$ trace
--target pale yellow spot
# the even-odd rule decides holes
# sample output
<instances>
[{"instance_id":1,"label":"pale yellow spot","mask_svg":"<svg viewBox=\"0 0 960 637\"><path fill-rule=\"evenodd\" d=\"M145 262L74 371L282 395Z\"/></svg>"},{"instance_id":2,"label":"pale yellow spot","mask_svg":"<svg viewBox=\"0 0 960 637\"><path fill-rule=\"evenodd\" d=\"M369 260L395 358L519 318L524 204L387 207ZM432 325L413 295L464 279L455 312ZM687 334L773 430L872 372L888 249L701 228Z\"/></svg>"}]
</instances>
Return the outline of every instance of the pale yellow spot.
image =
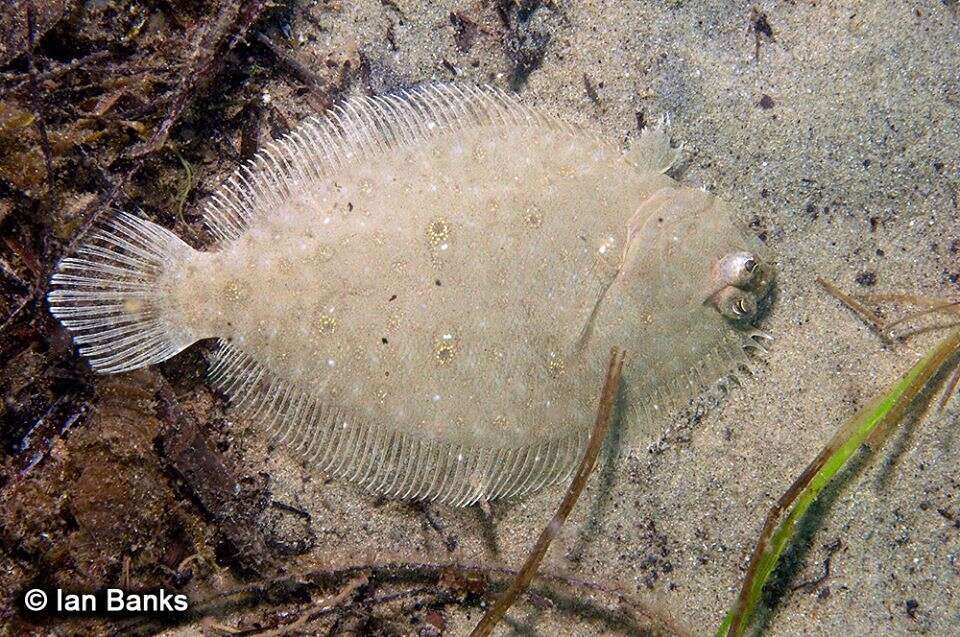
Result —
<instances>
[{"instance_id":1,"label":"pale yellow spot","mask_svg":"<svg viewBox=\"0 0 960 637\"><path fill-rule=\"evenodd\" d=\"M450 236L450 225L444 218L439 218L430 222L427 227L427 237L430 245L437 246L447 241Z\"/></svg>"},{"instance_id":2,"label":"pale yellow spot","mask_svg":"<svg viewBox=\"0 0 960 637\"><path fill-rule=\"evenodd\" d=\"M541 210L536 205L528 207L523 216L524 223L529 227L535 229L541 227L543 220L543 215Z\"/></svg>"},{"instance_id":3,"label":"pale yellow spot","mask_svg":"<svg viewBox=\"0 0 960 637\"><path fill-rule=\"evenodd\" d=\"M436 359L440 365L445 365L451 362L454 358L456 354L456 348L452 343L441 341L435 346L434 354Z\"/></svg>"},{"instance_id":4,"label":"pale yellow spot","mask_svg":"<svg viewBox=\"0 0 960 637\"><path fill-rule=\"evenodd\" d=\"M440 365L445 365L451 362L459 351L459 340L452 332L448 332L441 335L439 339L435 342L434 351L435 357Z\"/></svg>"},{"instance_id":5,"label":"pale yellow spot","mask_svg":"<svg viewBox=\"0 0 960 637\"><path fill-rule=\"evenodd\" d=\"M250 296L249 286L246 283L233 279L227 281L222 290L222 296L224 300L230 303L239 303L248 300Z\"/></svg>"},{"instance_id":6,"label":"pale yellow spot","mask_svg":"<svg viewBox=\"0 0 960 637\"><path fill-rule=\"evenodd\" d=\"M334 317L327 314L320 314L317 318L315 324L318 333L326 335L333 334L338 326L338 320Z\"/></svg>"},{"instance_id":7,"label":"pale yellow spot","mask_svg":"<svg viewBox=\"0 0 960 637\"><path fill-rule=\"evenodd\" d=\"M555 379L559 378L563 374L565 370L565 366L563 360L557 357L550 359L548 365L548 371L550 376Z\"/></svg>"}]
</instances>

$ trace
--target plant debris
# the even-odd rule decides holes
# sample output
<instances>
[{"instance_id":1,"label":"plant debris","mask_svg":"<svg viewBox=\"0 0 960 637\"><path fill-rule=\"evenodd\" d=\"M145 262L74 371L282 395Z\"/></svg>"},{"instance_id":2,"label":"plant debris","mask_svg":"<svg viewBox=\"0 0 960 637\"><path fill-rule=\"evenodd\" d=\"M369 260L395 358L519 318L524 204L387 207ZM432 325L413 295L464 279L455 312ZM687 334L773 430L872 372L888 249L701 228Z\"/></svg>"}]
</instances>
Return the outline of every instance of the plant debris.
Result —
<instances>
[{"instance_id":1,"label":"plant debris","mask_svg":"<svg viewBox=\"0 0 960 637\"><path fill-rule=\"evenodd\" d=\"M594 467L608 429L619 387L625 353L614 348L611 354L606 377L602 388L595 425L580 464L554 516L541 533L518 576L493 607L487 612L471 634L472 637L487 637L513 603L527 588L535 576L540 563L550 545L557 536L577 501Z\"/></svg>"},{"instance_id":2,"label":"plant debris","mask_svg":"<svg viewBox=\"0 0 960 637\"><path fill-rule=\"evenodd\" d=\"M793 537L800 521L821 492L863 445L875 452L886 438L886 434L903 420L909 409L919 409L921 418L932 398L931 386L943 390L945 377L960 364L960 329L955 329L884 394L871 402L840 428L819 454L781 497L768 514L748 567L747 574L735 606L727 615L717 633L718 637L743 635L760 603L764 587L788 544ZM952 381L946 383L941 408L956 389ZM839 289L820 280L836 297ZM829 573L829 562L826 562L824 579Z\"/></svg>"}]
</instances>

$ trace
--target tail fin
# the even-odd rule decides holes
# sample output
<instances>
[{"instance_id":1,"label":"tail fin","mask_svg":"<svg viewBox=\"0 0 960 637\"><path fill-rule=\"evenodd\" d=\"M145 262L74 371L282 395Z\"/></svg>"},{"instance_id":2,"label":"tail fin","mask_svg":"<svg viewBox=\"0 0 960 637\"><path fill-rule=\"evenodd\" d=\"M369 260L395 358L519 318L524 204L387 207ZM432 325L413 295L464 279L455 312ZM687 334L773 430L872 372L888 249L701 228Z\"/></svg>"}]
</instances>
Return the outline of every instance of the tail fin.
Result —
<instances>
[{"instance_id":1,"label":"tail fin","mask_svg":"<svg viewBox=\"0 0 960 637\"><path fill-rule=\"evenodd\" d=\"M98 373L121 372L157 363L173 356L197 339L171 319L168 298L176 265L194 251L191 247L165 228L122 212L104 226L93 231L74 256L62 258L51 280L51 289L47 297L52 314L69 330L81 353Z\"/></svg>"}]
</instances>

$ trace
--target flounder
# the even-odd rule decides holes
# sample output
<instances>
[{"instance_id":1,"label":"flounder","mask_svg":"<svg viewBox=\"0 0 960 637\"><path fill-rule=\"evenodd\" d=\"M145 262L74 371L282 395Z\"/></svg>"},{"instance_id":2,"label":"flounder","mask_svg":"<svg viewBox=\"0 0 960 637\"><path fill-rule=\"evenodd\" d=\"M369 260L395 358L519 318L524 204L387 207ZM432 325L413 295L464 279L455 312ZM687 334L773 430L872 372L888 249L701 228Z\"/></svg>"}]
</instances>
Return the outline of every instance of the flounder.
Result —
<instances>
[{"instance_id":1,"label":"flounder","mask_svg":"<svg viewBox=\"0 0 960 637\"><path fill-rule=\"evenodd\" d=\"M585 446L611 346L629 351L623 373L621 423L634 430L648 429L660 406L732 371L758 343L752 321L773 283L774 269L757 239L736 224L727 205L703 190L684 187L665 174L678 157L663 125L647 129L627 152L495 89L434 85L398 94L348 100L322 118L311 118L238 170L205 203L205 221L218 240L215 250L196 251L163 227L124 213L92 232L75 254L61 260L47 300L97 372L120 372L164 361L201 338L221 340L210 378L241 413L263 424L277 442L323 474L354 481L373 493L462 505L531 492L569 476Z\"/></svg>"}]
</instances>

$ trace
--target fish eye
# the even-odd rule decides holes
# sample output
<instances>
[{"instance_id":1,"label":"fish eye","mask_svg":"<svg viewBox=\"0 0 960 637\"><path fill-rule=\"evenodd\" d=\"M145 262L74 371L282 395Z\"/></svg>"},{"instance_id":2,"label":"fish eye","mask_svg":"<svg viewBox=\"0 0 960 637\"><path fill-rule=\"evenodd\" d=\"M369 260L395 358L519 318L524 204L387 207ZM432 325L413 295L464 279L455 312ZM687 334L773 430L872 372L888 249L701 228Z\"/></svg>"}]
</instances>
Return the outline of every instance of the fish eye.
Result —
<instances>
[{"instance_id":1,"label":"fish eye","mask_svg":"<svg viewBox=\"0 0 960 637\"><path fill-rule=\"evenodd\" d=\"M718 312L729 320L736 322L744 322L753 319L757 311L757 302L752 294L731 286L726 286L711 297L711 303Z\"/></svg>"},{"instance_id":2,"label":"fish eye","mask_svg":"<svg viewBox=\"0 0 960 637\"><path fill-rule=\"evenodd\" d=\"M749 252L737 252L728 254L721 258L717 265L719 283L724 286L729 285L744 289L749 289L755 276L760 269L757 257Z\"/></svg>"}]
</instances>

